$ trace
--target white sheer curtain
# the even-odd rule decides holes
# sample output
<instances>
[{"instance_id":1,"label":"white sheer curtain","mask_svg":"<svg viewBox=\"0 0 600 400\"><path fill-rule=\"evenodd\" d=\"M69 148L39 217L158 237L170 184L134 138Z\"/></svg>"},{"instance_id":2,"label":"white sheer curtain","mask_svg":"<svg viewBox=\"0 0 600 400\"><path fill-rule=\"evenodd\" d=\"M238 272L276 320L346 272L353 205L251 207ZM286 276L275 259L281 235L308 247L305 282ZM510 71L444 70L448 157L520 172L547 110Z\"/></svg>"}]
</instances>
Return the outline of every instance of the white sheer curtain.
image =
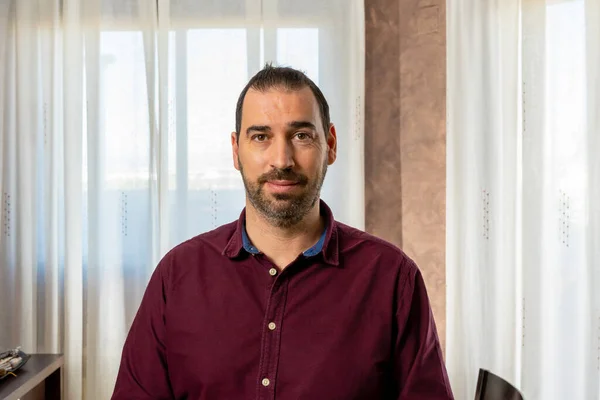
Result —
<instances>
[{"instance_id":1,"label":"white sheer curtain","mask_svg":"<svg viewBox=\"0 0 600 400\"><path fill-rule=\"evenodd\" d=\"M600 140L600 0L449 0L448 5L448 104L447 275L448 292L447 315L447 359L450 377L457 398L473 398L478 368L486 368L508 380L523 391L526 399L600 399L600 391Z\"/></svg>"},{"instance_id":2,"label":"white sheer curtain","mask_svg":"<svg viewBox=\"0 0 600 400\"><path fill-rule=\"evenodd\" d=\"M356 0L235 0L227 1L157 0L0 0L0 179L2 231L0 237L0 348L21 345L26 352L64 352L66 356L66 398L109 398L119 364L121 348L148 279L159 258L173 246L190 237L236 219L244 203L243 183L232 165L229 136L234 127L236 98L249 78L267 61L302 69L325 91L339 135L338 161L330 169L322 194L340 221L364 228L363 161L364 29L363 1Z\"/></svg>"}]
</instances>

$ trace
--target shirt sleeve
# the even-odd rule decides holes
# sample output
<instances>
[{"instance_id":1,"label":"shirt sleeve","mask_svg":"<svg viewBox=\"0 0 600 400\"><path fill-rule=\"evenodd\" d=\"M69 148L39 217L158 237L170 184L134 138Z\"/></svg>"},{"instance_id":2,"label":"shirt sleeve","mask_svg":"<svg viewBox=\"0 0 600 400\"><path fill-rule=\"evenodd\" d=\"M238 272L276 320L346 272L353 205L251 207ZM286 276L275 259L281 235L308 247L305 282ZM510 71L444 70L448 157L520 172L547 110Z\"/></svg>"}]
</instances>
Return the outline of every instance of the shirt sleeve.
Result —
<instances>
[{"instance_id":1,"label":"shirt sleeve","mask_svg":"<svg viewBox=\"0 0 600 400\"><path fill-rule=\"evenodd\" d=\"M397 385L398 400L454 400L451 389L432 312L422 275L414 263L409 260L404 260L407 269L400 283L398 305L396 314L398 331L395 346L395 378Z\"/></svg>"},{"instance_id":2,"label":"shirt sleeve","mask_svg":"<svg viewBox=\"0 0 600 400\"><path fill-rule=\"evenodd\" d=\"M140 306L132 324L124 345L120 366L113 394L112 400L143 400L150 399L154 400L173 399L172 391L169 382L165 346L165 324L166 288L165 269L167 265L164 258L152 275L145 292Z\"/></svg>"}]
</instances>

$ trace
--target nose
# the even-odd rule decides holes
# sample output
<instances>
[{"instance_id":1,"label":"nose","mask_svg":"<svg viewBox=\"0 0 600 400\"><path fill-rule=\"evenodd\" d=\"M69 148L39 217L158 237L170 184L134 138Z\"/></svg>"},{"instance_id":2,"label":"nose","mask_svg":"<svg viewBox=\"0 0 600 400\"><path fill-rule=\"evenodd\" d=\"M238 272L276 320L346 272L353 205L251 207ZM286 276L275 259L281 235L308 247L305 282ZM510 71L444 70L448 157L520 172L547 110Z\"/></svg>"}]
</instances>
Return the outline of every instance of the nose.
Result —
<instances>
[{"instance_id":1,"label":"nose","mask_svg":"<svg viewBox=\"0 0 600 400\"><path fill-rule=\"evenodd\" d=\"M271 146L271 152L270 157L271 163L271 167L279 169L286 169L290 168L294 166L294 151L292 143L286 138L279 136L273 142Z\"/></svg>"}]
</instances>

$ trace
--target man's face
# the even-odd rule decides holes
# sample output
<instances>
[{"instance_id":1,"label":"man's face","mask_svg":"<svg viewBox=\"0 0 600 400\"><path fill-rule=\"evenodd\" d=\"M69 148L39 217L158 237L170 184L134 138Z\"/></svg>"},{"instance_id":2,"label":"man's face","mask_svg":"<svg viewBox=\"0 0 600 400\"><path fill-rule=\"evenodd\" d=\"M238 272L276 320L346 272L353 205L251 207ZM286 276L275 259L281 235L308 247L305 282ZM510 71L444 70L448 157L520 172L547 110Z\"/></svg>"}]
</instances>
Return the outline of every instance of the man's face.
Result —
<instances>
[{"instance_id":1,"label":"man's face","mask_svg":"<svg viewBox=\"0 0 600 400\"><path fill-rule=\"evenodd\" d=\"M332 124L328 132L324 131L318 104L309 87L296 91L274 88L265 92L249 89L244 99L239 140L236 140L236 132L231 135L234 165L241 173L249 202L252 206L275 226L288 227L297 224L315 205L319 198L327 167L336 160L336 136L335 129Z\"/></svg>"}]
</instances>

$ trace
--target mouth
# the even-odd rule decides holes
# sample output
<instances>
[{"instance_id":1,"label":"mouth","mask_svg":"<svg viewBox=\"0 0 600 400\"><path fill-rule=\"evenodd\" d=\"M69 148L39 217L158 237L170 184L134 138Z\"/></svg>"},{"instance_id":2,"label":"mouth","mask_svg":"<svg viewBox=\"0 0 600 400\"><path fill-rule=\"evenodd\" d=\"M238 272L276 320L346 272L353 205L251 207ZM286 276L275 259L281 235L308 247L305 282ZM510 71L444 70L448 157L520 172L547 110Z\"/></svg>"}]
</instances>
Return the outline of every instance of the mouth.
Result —
<instances>
[{"instance_id":1,"label":"mouth","mask_svg":"<svg viewBox=\"0 0 600 400\"><path fill-rule=\"evenodd\" d=\"M266 182L266 186L268 186L271 191L279 193L289 192L294 190L300 186L299 182L286 180L274 180Z\"/></svg>"}]
</instances>

